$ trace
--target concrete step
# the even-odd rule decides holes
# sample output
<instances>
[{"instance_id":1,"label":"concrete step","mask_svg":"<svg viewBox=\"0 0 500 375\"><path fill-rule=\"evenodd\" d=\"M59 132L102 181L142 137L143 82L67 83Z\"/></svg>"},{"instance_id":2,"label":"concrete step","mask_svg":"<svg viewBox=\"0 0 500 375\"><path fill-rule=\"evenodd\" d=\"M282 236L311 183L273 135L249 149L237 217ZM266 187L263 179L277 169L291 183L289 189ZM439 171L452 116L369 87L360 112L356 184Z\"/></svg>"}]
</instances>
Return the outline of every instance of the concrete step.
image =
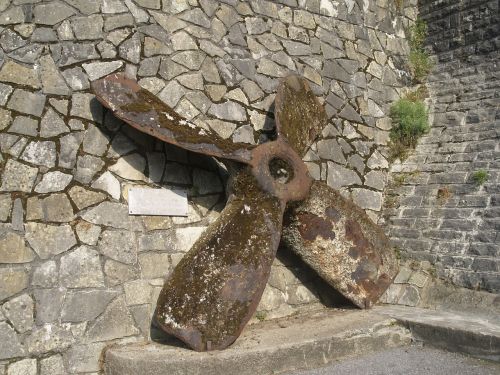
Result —
<instances>
[{"instance_id":1,"label":"concrete step","mask_svg":"<svg viewBox=\"0 0 500 375\"><path fill-rule=\"evenodd\" d=\"M200 353L173 345L152 343L138 343L113 347L106 350L104 360L105 374L110 375L177 375L186 374L221 375L225 374L252 375L274 374L300 369L309 369L319 367L339 359L406 345L412 341L409 331L397 324L394 318L372 311L324 309L303 315L259 323L247 326L242 335L231 347L223 351Z\"/></svg>"},{"instance_id":2,"label":"concrete step","mask_svg":"<svg viewBox=\"0 0 500 375\"><path fill-rule=\"evenodd\" d=\"M500 316L496 314L481 314L481 312L460 312L424 309L401 306L386 305L374 307L374 312L394 318L410 330L415 339L420 340L429 345L449 351L465 353L475 357L500 362Z\"/></svg>"}]
</instances>

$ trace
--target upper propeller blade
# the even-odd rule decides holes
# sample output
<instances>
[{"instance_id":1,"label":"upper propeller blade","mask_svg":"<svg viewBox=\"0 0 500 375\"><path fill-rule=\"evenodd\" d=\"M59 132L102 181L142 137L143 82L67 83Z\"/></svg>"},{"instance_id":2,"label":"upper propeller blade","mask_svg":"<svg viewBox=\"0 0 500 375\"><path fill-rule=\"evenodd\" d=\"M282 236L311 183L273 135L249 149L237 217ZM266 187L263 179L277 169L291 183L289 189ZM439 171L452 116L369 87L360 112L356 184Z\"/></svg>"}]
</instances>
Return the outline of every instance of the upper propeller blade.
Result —
<instances>
[{"instance_id":1,"label":"upper propeller blade","mask_svg":"<svg viewBox=\"0 0 500 375\"><path fill-rule=\"evenodd\" d=\"M116 116L140 131L150 134L166 142L177 145L190 151L247 163L251 160L250 150L256 146L244 143L235 143L231 140L222 138L212 130L200 128L177 114L174 110L151 93L141 87L134 81L125 77L123 73L117 73L105 77L92 83L92 88L98 100L106 107L111 109Z\"/></svg>"},{"instance_id":2,"label":"upper propeller blade","mask_svg":"<svg viewBox=\"0 0 500 375\"><path fill-rule=\"evenodd\" d=\"M176 267L165 283L158 300L155 316L158 323L165 331L179 338L196 351L217 350L222 349L233 343L255 311L265 287L280 239L284 204L281 200L262 191L246 168L236 176L233 184L234 194L216 221L208 228Z\"/></svg>"},{"instance_id":3,"label":"upper propeller blade","mask_svg":"<svg viewBox=\"0 0 500 375\"><path fill-rule=\"evenodd\" d=\"M323 182L315 181L307 199L295 205L286 213L282 239L283 244L296 253L326 281L338 291L360 308L370 308L386 290L398 272L398 262L387 238L381 228L372 222L364 211Z\"/></svg>"},{"instance_id":4,"label":"upper propeller blade","mask_svg":"<svg viewBox=\"0 0 500 375\"><path fill-rule=\"evenodd\" d=\"M282 135L286 137L288 142L299 155L303 156L311 144L321 132L327 122L327 116L324 108L312 91L304 78L296 75L288 75L281 80L275 100L275 118L278 135Z\"/></svg>"}]
</instances>

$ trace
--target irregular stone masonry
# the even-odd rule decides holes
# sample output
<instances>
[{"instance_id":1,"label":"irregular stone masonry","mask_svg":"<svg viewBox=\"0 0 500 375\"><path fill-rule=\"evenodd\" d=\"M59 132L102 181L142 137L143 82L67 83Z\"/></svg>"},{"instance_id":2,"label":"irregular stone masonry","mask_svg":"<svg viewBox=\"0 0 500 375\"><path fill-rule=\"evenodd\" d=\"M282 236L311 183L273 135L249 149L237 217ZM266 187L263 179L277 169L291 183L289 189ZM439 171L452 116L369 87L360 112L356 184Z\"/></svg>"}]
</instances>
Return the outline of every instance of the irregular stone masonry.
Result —
<instances>
[{"instance_id":1,"label":"irregular stone masonry","mask_svg":"<svg viewBox=\"0 0 500 375\"><path fill-rule=\"evenodd\" d=\"M388 166L385 149L391 124L386 117L389 104L400 96L408 79L405 63L408 48L404 29L416 18L415 0L400 10L389 0L214 1L210 0L56 0L52 1L0 0L0 223L0 374L8 373L41 374L95 373L99 370L98 359L106 343L139 341L149 337L152 312L164 278L224 206L224 173L214 161L159 142L123 124L100 107L90 92L89 82L115 71L124 71L200 127L210 127L225 138L252 143L265 141L272 133L274 92L280 77L292 71L304 75L317 95L323 98L331 121L305 157L313 178L325 180L367 210L375 220L380 210ZM288 315L302 307L330 301L332 291L288 254L279 254L259 308L268 317ZM127 189L135 185L184 187L189 189L190 207L188 218L130 217L127 210Z\"/></svg>"},{"instance_id":2,"label":"irregular stone masonry","mask_svg":"<svg viewBox=\"0 0 500 375\"><path fill-rule=\"evenodd\" d=\"M500 101L499 97L500 79L498 67L500 27L498 20L498 1L451 1L424 1L420 9L422 18L428 22L429 32L428 45L435 55L436 65L429 79L430 103L433 122L431 132L420 141L415 153L403 163L392 165L391 184L386 197L389 234L404 257L413 260L423 260L434 265L438 276L465 288L500 293L500 162ZM487 181L481 185L474 183L474 174L481 170L487 172ZM393 289L392 303L405 292L405 288Z\"/></svg>"}]
</instances>

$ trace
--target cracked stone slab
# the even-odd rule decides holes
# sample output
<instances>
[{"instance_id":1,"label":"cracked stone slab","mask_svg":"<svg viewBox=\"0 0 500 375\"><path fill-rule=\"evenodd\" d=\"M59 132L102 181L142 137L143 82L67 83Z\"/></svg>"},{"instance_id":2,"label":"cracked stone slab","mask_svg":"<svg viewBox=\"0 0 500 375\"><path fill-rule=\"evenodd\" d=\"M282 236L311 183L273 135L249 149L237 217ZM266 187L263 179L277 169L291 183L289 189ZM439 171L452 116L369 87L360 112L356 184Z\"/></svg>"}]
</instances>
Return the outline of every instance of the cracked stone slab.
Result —
<instances>
[{"instance_id":1,"label":"cracked stone slab","mask_svg":"<svg viewBox=\"0 0 500 375\"><path fill-rule=\"evenodd\" d=\"M61 57L58 63L60 67L71 65L76 63L99 58L99 56L93 43L80 43L66 42L62 44Z\"/></svg>"},{"instance_id":2,"label":"cracked stone slab","mask_svg":"<svg viewBox=\"0 0 500 375\"><path fill-rule=\"evenodd\" d=\"M106 230L101 233L101 238L98 244L99 250L102 254L110 258L126 264L135 264L137 261L137 248L134 233L123 230Z\"/></svg>"},{"instance_id":3,"label":"cracked stone slab","mask_svg":"<svg viewBox=\"0 0 500 375\"><path fill-rule=\"evenodd\" d=\"M65 327L55 324L46 324L33 330L31 334L26 339L25 344L30 354L45 354L45 353L62 351L71 346L75 339L74 339L69 327Z\"/></svg>"},{"instance_id":4,"label":"cracked stone slab","mask_svg":"<svg viewBox=\"0 0 500 375\"><path fill-rule=\"evenodd\" d=\"M79 181L83 184L88 184L93 178L103 167L105 163L100 158L90 155L82 155L84 156L79 156L77 160L76 171L74 175L75 180Z\"/></svg>"},{"instance_id":5,"label":"cracked stone slab","mask_svg":"<svg viewBox=\"0 0 500 375\"><path fill-rule=\"evenodd\" d=\"M0 25L6 25L23 23L25 20L25 16L23 10L21 6L15 6L17 7L12 7L9 9L5 11L0 12Z\"/></svg>"},{"instance_id":6,"label":"cracked stone slab","mask_svg":"<svg viewBox=\"0 0 500 375\"><path fill-rule=\"evenodd\" d=\"M75 291L71 291L67 293L63 306L61 316L61 320L64 322L76 322L89 321L93 320L102 313L110 301L117 296L117 292L110 290L77 290Z\"/></svg>"},{"instance_id":7,"label":"cracked stone slab","mask_svg":"<svg viewBox=\"0 0 500 375\"><path fill-rule=\"evenodd\" d=\"M2 175L2 183L0 187L0 190L5 191L12 191L31 192L38 172L38 168L31 167L24 164L16 161L10 158L6 163L4 171Z\"/></svg>"},{"instance_id":8,"label":"cracked stone slab","mask_svg":"<svg viewBox=\"0 0 500 375\"><path fill-rule=\"evenodd\" d=\"M52 171L54 172L49 172L42 176L42 180L37 184L35 188L35 192L45 194L43 193L48 193L61 191L65 189L73 179L72 175L57 171Z\"/></svg>"},{"instance_id":9,"label":"cracked stone slab","mask_svg":"<svg viewBox=\"0 0 500 375\"><path fill-rule=\"evenodd\" d=\"M25 350L22 345L16 333L12 327L5 322L0 322L0 359L3 360L18 357L25 356Z\"/></svg>"},{"instance_id":10,"label":"cracked stone slab","mask_svg":"<svg viewBox=\"0 0 500 375\"><path fill-rule=\"evenodd\" d=\"M3 312L7 318L18 332L23 333L30 330L33 326L34 320L34 304L32 298L27 294L23 294L6 302L2 307Z\"/></svg>"},{"instance_id":11,"label":"cracked stone slab","mask_svg":"<svg viewBox=\"0 0 500 375\"><path fill-rule=\"evenodd\" d=\"M89 328L87 332L87 338L92 341L102 341L134 335L139 333L139 331L136 327L133 319L125 303L124 298L120 296L108 306L106 310Z\"/></svg>"},{"instance_id":12,"label":"cracked stone slab","mask_svg":"<svg viewBox=\"0 0 500 375\"><path fill-rule=\"evenodd\" d=\"M104 23L102 15L91 15L93 16L77 17L72 19L71 23L74 34L77 40L91 40L100 39L104 36L102 31Z\"/></svg>"},{"instance_id":13,"label":"cracked stone slab","mask_svg":"<svg viewBox=\"0 0 500 375\"><path fill-rule=\"evenodd\" d=\"M47 259L53 256L64 252L74 246L77 242L71 226L66 224L60 225L52 225L30 222L25 225L26 231L26 238L31 247L32 247L41 259Z\"/></svg>"},{"instance_id":14,"label":"cracked stone slab","mask_svg":"<svg viewBox=\"0 0 500 375\"><path fill-rule=\"evenodd\" d=\"M233 121L247 121L247 116L244 107L237 103L228 101L221 104L212 104L209 110L209 114L218 118L222 120Z\"/></svg>"},{"instance_id":15,"label":"cracked stone slab","mask_svg":"<svg viewBox=\"0 0 500 375\"><path fill-rule=\"evenodd\" d=\"M63 77L59 71L55 63L50 55L45 55L40 58L42 87L42 91L46 94L64 95L68 95L72 92L68 87Z\"/></svg>"},{"instance_id":16,"label":"cracked stone slab","mask_svg":"<svg viewBox=\"0 0 500 375\"><path fill-rule=\"evenodd\" d=\"M125 205L120 203L104 202L97 206L87 211L81 215L82 219L91 223L98 225L104 225L120 229L128 229L130 226L129 222L128 207Z\"/></svg>"},{"instance_id":17,"label":"cracked stone slab","mask_svg":"<svg viewBox=\"0 0 500 375\"><path fill-rule=\"evenodd\" d=\"M25 245L24 239L18 234L14 232L0 232L0 263L27 263L32 261L35 256L31 249Z\"/></svg>"},{"instance_id":18,"label":"cracked stone slab","mask_svg":"<svg viewBox=\"0 0 500 375\"><path fill-rule=\"evenodd\" d=\"M99 254L98 252L86 246L80 246L75 250L68 254L64 255L61 259L60 274L60 278L62 285L71 288L81 288L100 287L104 286L104 276L101 268Z\"/></svg>"},{"instance_id":19,"label":"cracked stone slab","mask_svg":"<svg viewBox=\"0 0 500 375\"><path fill-rule=\"evenodd\" d=\"M115 199L119 201L121 194L121 188L120 183L109 171L105 171L92 185L92 188L105 191Z\"/></svg>"},{"instance_id":20,"label":"cracked stone slab","mask_svg":"<svg viewBox=\"0 0 500 375\"><path fill-rule=\"evenodd\" d=\"M130 180L145 180L144 171L146 166L146 162L145 158L138 154L131 154L126 156L119 158L117 162L109 168L110 171L123 178Z\"/></svg>"},{"instance_id":21,"label":"cracked stone slab","mask_svg":"<svg viewBox=\"0 0 500 375\"><path fill-rule=\"evenodd\" d=\"M71 199L75 204L80 211L85 208L96 204L101 202L106 199L105 195L99 192L95 192L84 188L80 186L74 186L68 192Z\"/></svg>"},{"instance_id":22,"label":"cracked stone slab","mask_svg":"<svg viewBox=\"0 0 500 375\"><path fill-rule=\"evenodd\" d=\"M87 129L85 132L83 140L83 151L90 154L98 156L102 156L106 151L108 147L109 141L108 136L104 133L102 129L92 124L89 124Z\"/></svg>"},{"instance_id":23,"label":"cracked stone slab","mask_svg":"<svg viewBox=\"0 0 500 375\"><path fill-rule=\"evenodd\" d=\"M45 105L46 97L44 94L34 93L20 89L16 89L12 95L9 101L7 106L8 108L19 112L36 116L40 117L43 111Z\"/></svg>"},{"instance_id":24,"label":"cracked stone slab","mask_svg":"<svg viewBox=\"0 0 500 375\"><path fill-rule=\"evenodd\" d=\"M38 135L38 121L28 117L24 116L17 116L14 120L9 130L10 133L14 133L32 136L35 137Z\"/></svg>"},{"instance_id":25,"label":"cracked stone slab","mask_svg":"<svg viewBox=\"0 0 500 375\"><path fill-rule=\"evenodd\" d=\"M0 302L11 296L16 294L28 287L29 280L29 276L25 269L20 267L12 267L8 268L0 268Z\"/></svg>"},{"instance_id":26,"label":"cracked stone slab","mask_svg":"<svg viewBox=\"0 0 500 375\"><path fill-rule=\"evenodd\" d=\"M34 141L30 142L21 155L21 159L25 161L36 165L45 166L49 168L55 166L56 156L56 147L55 142L49 141Z\"/></svg>"},{"instance_id":27,"label":"cracked stone slab","mask_svg":"<svg viewBox=\"0 0 500 375\"><path fill-rule=\"evenodd\" d=\"M77 13L73 8L64 3L58 1L54 1L47 4L43 4L35 6L34 11L34 21L36 24L49 25L54 25Z\"/></svg>"},{"instance_id":28,"label":"cracked stone slab","mask_svg":"<svg viewBox=\"0 0 500 375\"><path fill-rule=\"evenodd\" d=\"M84 93L78 93L73 95L72 100L71 115L98 122L102 121L103 112L103 108L97 101L94 96L95 95Z\"/></svg>"},{"instance_id":29,"label":"cracked stone slab","mask_svg":"<svg viewBox=\"0 0 500 375\"><path fill-rule=\"evenodd\" d=\"M123 61L111 61L109 62L99 62L84 64L82 66L88 75L91 81L93 81L105 76L117 70L123 66Z\"/></svg>"},{"instance_id":30,"label":"cracked stone slab","mask_svg":"<svg viewBox=\"0 0 500 375\"><path fill-rule=\"evenodd\" d=\"M49 108L43 117L40 123L40 137L45 138L51 138L69 132L69 128L68 128L63 120L53 109Z\"/></svg>"},{"instance_id":31,"label":"cracked stone slab","mask_svg":"<svg viewBox=\"0 0 500 375\"><path fill-rule=\"evenodd\" d=\"M96 225L82 221L76 225L76 232L79 240L88 245L95 245L97 242L101 232L101 228Z\"/></svg>"}]
</instances>

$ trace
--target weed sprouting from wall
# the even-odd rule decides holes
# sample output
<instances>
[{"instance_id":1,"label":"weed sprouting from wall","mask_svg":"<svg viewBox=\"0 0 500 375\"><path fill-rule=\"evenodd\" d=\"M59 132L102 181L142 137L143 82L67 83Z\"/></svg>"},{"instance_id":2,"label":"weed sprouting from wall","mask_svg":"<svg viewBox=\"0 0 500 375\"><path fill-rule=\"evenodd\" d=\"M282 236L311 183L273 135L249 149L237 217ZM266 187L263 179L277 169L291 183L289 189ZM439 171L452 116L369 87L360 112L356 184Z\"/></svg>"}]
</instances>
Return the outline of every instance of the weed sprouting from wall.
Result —
<instances>
[{"instance_id":1,"label":"weed sprouting from wall","mask_svg":"<svg viewBox=\"0 0 500 375\"><path fill-rule=\"evenodd\" d=\"M399 100L391 106L390 115L393 121L393 126L390 133L390 156L391 161L398 159L402 160L406 159L410 150L414 149L420 136L429 131L428 113L425 104L420 100L413 100L406 97Z\"/></svg>"},{"instance_id":2,"label":"weed sprouting from wall","mask_svg":"<svg viewBox=\"0 0 500 375\"><path fill-rule=\"evenodd\" d=\"M474 182L476 185L480 186L487 182L489 177L487 171L483 170L477 170L472 176L472 178Z\"/></svg>"},{"instance_id":3,"label":"weed sprouting from wall","mask_svg":"<svg viewBox=\"0 0 500 375\"><path fill-rule=\"evenodd\" d=\"M422 20L418 19L410 29L409 44L410 46L409 63L413 79L417 83L424 82L433 66L430 57L424 46L425 39L427 35L427 24Z\"/></svg>"}]
</instances>

